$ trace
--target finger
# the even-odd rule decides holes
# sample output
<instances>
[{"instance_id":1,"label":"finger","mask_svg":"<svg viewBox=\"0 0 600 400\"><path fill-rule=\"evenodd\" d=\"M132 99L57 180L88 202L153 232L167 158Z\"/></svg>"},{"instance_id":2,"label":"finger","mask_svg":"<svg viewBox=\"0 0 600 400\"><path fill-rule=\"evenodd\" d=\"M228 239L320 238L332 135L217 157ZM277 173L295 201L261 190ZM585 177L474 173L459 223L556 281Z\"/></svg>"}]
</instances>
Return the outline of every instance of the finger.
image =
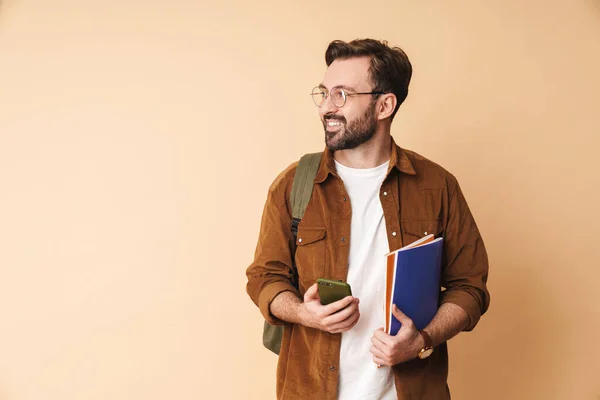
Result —
<instances>
[{"instance_id":1,"label":"finger","mask_svg":"<svg viewBox=\"0 0 600 400\"><path fill-rule=\"evenodd\" d=\"M348 306L340 311L325 317L322 322L325 326L333 325L341 322L347 319L353 314L358 312L358 305L354 302Z\"/></svg>"},{"instance_id":2,"label":"finger","mask_svg":"<svg viewBox=\"0 0 600 400\"><path fill-rule=\"evenodd\" d=\"M339 333L344 332L349 330L354 326L355 326L358 321L360 317L360 313L355 313L345 320L339 323L332 325L329 326L327 330L331 333Z\"/></svg>"},{"instance_id":3,"label":"finger","mask_svg":"<svg viewBox=\"0 0 600 400\"><path fill-rule=\"evenodd\" d=\"M384 359L388 356L385 355L385 353L375 346L371 346L370 351L373 356L378 358L379 359Z\"/></svg>"},{"instance_id":4,"label":"finger","mask_svg":"<svg viewBox=\"0 0 600 400\"><path fill-rule=\"evenodd\" d=\"M359 322L360 318L360 314L359 312L356 319L348 329L349 330L351 329Z\"/></svg>"},{"instance_id":5,"label":"finger","mask_svg":"<svg viewBox=\"0 0 600 400\"><path fill-rule=\"evenodd\" d=\"M385 346L392 347L394 344L394 336L391 336L384 332L383 328L380 328L374 332L373 337L377 339L382 342Z\"/></svg>"},{"instance_id":6,"label":"finger","mask_svg":"<svg viewBox=\"0 0 600 400\"><path fill-rule=\"evenodd\" d=\"M378 368L385 366L391 366L385 360L379 357L375 356L373 356L373 360L376 365L377 363Z\"/></svg>"},{"instance_id":7,"label":"finger","mask_svg":"<svg viewBox=\"0 0 600 400\"><path fill-rule=\"evenodd\" d=\"M313 300L318 300L320 299L318 295L318 287L317 283L315 283L306 290L304 297L304 301L307 302Z\"/></svg>"},{"instance_id":8,"label":"finger","mask_svg":"<svg viewBox=\"0 0 600 400\"><path fill-rule=\"evenodd\" d=\"M372 344L381 350L384 350L389 347L389 346L374 335L371 339Z\"/></svg>"},{"instance_id":9,"label":"finger","mask_svg":"<svg viewBox=\"0 0 600 400\"><path fill-rule=\"evenodd\" d=\"M325 311L326 315L330 315L338 311L343 309L349 305L354 302L355 298L351 296L348 296L344 298L335 302L329 304L325 306L324 313ZM358 304L358 301L356 301L356 304Z\"/></svg>"},{"instance_id":10,"label":"finger","mask_svg":"<svg viewBox=\"0 0 600 400\"><path fill-rule=\"evenodd\" d=\"M392 308L392 312L394 316L395 316L402 325L402 327L409 327L413 325L413 321L407 316L394 304Z\"/></svg>"},{"instance_id":11,"label":"finger","mask_svg":"<svg viewBox=\"0 0 600 400\"><path fill-rule=\"evenodd\" d=\"M350 326L345 329L345 331L348 331L352 329L360 320L360 314L359 312L355 320Z\"/></svg>"}]
</instances>

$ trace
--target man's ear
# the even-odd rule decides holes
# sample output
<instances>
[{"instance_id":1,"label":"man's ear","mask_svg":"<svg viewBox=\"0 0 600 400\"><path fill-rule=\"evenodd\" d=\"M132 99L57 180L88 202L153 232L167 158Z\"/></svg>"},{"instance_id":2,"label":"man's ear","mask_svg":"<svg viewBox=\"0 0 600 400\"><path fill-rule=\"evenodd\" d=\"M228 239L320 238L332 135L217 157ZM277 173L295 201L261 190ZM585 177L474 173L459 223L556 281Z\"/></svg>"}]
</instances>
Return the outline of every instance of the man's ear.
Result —
<instances>
[{"instance_id":1,"label":"man's ear","mask_svg":"<svg viewBox=\"0 0 600 400\"><path fill-rule=\"evenodd\" d=\"M383 120L390 117L393 113L396 107L397 101L395 94L391 93L385 93L387 94L381 95L380 99L378 103L378 109L377 107L378 114L377 116L378 120Z\"/></svg>"}]
</instances>

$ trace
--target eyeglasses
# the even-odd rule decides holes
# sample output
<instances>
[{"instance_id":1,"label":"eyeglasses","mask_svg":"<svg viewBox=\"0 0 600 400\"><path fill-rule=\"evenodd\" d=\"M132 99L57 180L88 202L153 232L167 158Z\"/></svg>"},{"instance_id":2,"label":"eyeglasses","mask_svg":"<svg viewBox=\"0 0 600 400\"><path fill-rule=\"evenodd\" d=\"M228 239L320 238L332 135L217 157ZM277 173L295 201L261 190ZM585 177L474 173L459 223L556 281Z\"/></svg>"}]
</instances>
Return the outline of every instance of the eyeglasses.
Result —
<instances>
[{"instance_id":1,"label":"eyeglasses","mask_svg":"<svg viewBox=\"0 0 600 400\"><path fill-rule=\"evenodd\" d=\"M311 95L315 104L319 107L321 107L326 99L330 97L333 104L338 108L340 108L344 106L348 97L358 95L376 95L385 94L385 92L378 91L366 92L348 92L344 89L340 87L333 87L330 91L320 86L316 86L312 91Z\"/></svg>"}]
</instances>

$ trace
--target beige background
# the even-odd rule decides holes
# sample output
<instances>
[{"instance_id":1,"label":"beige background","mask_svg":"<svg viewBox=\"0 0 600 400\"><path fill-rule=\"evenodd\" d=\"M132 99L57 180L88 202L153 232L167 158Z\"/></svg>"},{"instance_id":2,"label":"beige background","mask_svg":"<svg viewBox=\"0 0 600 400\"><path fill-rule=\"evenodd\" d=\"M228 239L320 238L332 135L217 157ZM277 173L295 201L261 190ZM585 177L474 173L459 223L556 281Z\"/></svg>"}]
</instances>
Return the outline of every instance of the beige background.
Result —
<instances>
[{"instance_id":1,"label":"beige background","mask_svg":"<svg viewBox=\"0 0 600 400\"><path fill-rule=\"evenodd\" d=\"M323 54L329 40L373 36L404 47L415 68L410 93L392 128L397 142L440 163L458 177L486 241L491 263L491 308L476 330L451 341L450 387L456 399L600 399L600 306L596 290L600 277L598 241L600 190L598 153L600 122L600 4L597 0L309 2L299 3L233 0L226 2L171 1L3 0L0 15L0 400L274 399L275 358L260 346L261 317L245 293L245 269L252 259L261 211L269 184L278 172L304 153L322 149L324 133L308 94L325 70Z\"/></svg>"}]
</instances>

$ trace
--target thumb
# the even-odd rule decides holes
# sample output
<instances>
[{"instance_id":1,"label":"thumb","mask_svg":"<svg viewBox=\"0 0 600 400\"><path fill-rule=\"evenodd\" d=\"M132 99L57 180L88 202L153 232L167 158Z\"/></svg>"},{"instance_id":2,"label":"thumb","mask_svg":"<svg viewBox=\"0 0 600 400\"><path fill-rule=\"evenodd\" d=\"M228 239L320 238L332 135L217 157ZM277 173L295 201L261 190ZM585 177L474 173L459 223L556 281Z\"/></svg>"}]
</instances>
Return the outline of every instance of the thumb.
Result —
<instances>
[{"instance_id":1,"label":"thumb","mask_svg":"<svg viewBox=\"0 0 600 400\"><path fill-rule=\"evenodd\" d=\"M315 300L319 300L318 289L317 283L314 283L313 285L308 288L304 295L304 301L306 302Z\"/></svg>"},{"instance_id":2,"label":"thumb","mask_svg":"<svg viewBox=\"0 0 600 400\"><path fill-rule=\"evenodd\" d=\"M398 320L402 325L403 327L407 325L412 323L412 320L407 316L394 304L392 307L392 312L393 314Z\"/></svg>"}]
</instances>

